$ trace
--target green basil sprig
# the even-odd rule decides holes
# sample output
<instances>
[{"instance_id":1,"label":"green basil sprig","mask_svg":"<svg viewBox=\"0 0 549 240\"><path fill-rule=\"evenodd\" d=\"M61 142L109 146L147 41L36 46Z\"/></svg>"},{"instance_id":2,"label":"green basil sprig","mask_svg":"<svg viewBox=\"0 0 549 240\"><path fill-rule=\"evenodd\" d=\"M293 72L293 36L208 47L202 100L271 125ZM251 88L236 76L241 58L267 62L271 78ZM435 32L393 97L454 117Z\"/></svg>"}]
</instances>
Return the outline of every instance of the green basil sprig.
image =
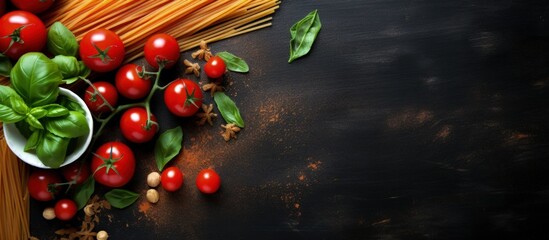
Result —
<instances>
[{"instance_id":1,"label":"green basil sprig","mask_svg":"<svg viewBox=\"0 0 549 240\"><path fill-rule=\"evenodd\" d=\"M155 144L155 148L154 149L156 162L158 167L159 171L162 171L165 165L175 157L180 151L182 147L183 133L181 127L178 127L168 130L161 134Z\"/></svg>"},{"instance_id":2,"label":"green basil sprig","mask_svg":"<svg viewBox=\"0 0 549 240\"><path fill-rule=\"evenodd\" d=\"M307 54L310 50L321 28L321 24L319 16L317 10L314 10L305 17L293 25L290 30L291 37L290 44L290 56L288 62L290 63L296 59L301 57Z\"/></svg>"},{"instance_id":3,"label":"green basil sprig","mask_svg":"<svg viewBox=\"0 0 549 240\"><path fill-rule=\"evenodd\" d=\"M63 76L63 82L66 84L71 84L77 81L81 77L86 78L92 71L87 67L86 67L82 61L78 61L75 57L71 56L57 55L51 60L56 63Z\"/></svg>"},{"instance_id":4,"label":"green basil sprig","mask_svg":"<svg viewBox=\"0 0 549 240\"><path fill-rule=\"evenodd\" d=\"M74 56L78 53L78 49L79 45L74 34L61 23L56 21L49 29L47 35L47 47L48 51L55 55Z\"/></svg>"},{"instance_id":5,"label":"green basil sprig","mask_svg":"<svg viewBox=\"0 0 549 240\"><path fill-rule=\"evenodd\" d=\"M231 71L235 72L246 73L250 70L248 65L243 59L236 56L228 52L224 51L225 52L220 52L216 55L223 59L225 63L228 70Z\"/></svg>"},{"instance_id":6,"label":"green basil sprig","mask_svg":"<svg viewBox=\"0 0 549 240\"><path fill-rule=\"evenodd\" d=\"M63 77L56 63L43 54L36 52L32 52L22 55L13 68L10 75L12 86L13 89L21 96L28 106L33 107L49 104L55 102L59 93L59 86L62 82Z\"/></svg>"},{"instance_id":7,"label":"green basil sprig","mask_svg":"<svg viewBox=\"0 0 549 240\"><path fill-rule=\"evenodd\" d=\"M36 146L36 155L44 165L48 166L52 168L59 168L60 166L65 160L66 155L70 139L66 138L60 137L50 132L45 131L42 138L41 138Z\"/></svg>"},{"instance_id":8,"label":"green basil sprig","mask_svg":"<svg viewBox=\"0 0 549 240\"><path fill-rule=\"evenodd\" d=\"M245 125L238 108L233 100L223 92L216 92L214 95L214 100L222 116L227 123L233 123L239 127L244 128Z\"/></svg>"},{"instance_id":9,"label":"green basil sprig","mask_svg":"<svg viewBox=\"0 0 549 240\"><path fill-rule=\"evenodd\" d=\"M127 207L134 203L138 198L140 196L137 193L122 189L113 189L105 194L105 197L108 202L114 207L122 209Z\"/></svg>"},{"instance_id":10,"label":"green basil sprig","mask_svg":"<svg viewBox=\"0 0 549 240\"><path fill-rule=\"evenodd\" d=\"M82 209L87 203L91 196L95 190L95 181L93 176L90 176L84 183L77 188L73 196L73 199L77 205L78 209Z\"/></svg>"}]
</instances>

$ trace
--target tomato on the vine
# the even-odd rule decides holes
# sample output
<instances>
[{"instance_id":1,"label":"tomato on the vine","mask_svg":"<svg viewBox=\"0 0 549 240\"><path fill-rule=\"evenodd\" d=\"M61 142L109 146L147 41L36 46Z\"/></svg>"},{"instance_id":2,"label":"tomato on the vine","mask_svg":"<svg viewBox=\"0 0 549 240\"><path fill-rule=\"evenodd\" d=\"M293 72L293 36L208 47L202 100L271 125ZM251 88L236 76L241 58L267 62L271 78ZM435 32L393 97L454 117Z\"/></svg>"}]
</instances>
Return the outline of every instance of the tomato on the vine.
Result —
<instances>
[{"instance_id":1,"label":"tomato on the vine","mask_svg":"<svg viewBox=\"0 0 549 240\"><path fill-rule=\"evenodd\" d=\"M182 184L183 184L184 178L183 174L180 170L179 168L173 166L167 168L162 171L161 177L161 181L160 181L163 188L167 191L173 192L176 191L181 188Z\"/></svg>"},{"instance_id":2,"label":"tomato on the vine","mask_svg":"<svg viewBox=\"0 0 549 240\"><path fill-rule=\"evenodd\" d=\"M79 185L83 183L87 180L91 173L90 172L89 167L78 162L75 162L63 167L61 170L61 172L64 177L67 181L75 181L75 184Z\"/></svg>"},{"instance_id":3,"label":"tomato on the vine","mask_svg":"<svg viewBox=\"0 0 549 240\"><path fill-rule=\"evenodd\" d=\"M18 11L12 11L7 13L0 18L0 43L0 52L14 60L19 58L22 55L29 52L38 52L42 50L46 44L47 32L44 23L35 15L26 11L16 10Z\"/></svg>"},{"instance_id":4,"label":"tomato on the vine","mask_svg":"<svg viewBox=\"0 0 549 240\"><path fill-rule=\"evenodd\" d=\"M221 57L217 56L213 56L208 60L204 66L204 71L209 78L219 78L223 76L223 75L226 71L226 65L224 61Z\"/></svg>"},{"instance_id":5,"label":"tomato on the vine","mask_svg":"<svg viewBox=\"0 0 549 240\"><path fill-rule=\"evenodd\" d=\"M119 67L124 60L125 52L124 45L119 36L115 32L105 29L97 29L86 33L80 42L80 57L86 66L90 68L91 70L99 72L109 72Z\"/></svg>"},{"instance_id":6,"label":"tomato on the vine","mask_svg":"<svg viewBox=\"0 0 549 240\"><path fill-rule=\"evenodd\" d=\"M150 113L150 123L148 120L147 112L145 108L139 107L134 107L129 109L124 112L120 119L120 128L123 136L128 140L135 143L142 143L147 142L152 139L158 130L158 125L156 117Z\"/></svg>"},{"instance_id":7,"label":"tomato on the vine","mask_svg":"<svg viewBox=\"0 0 549 240\"><path fill-rule=\"evenodd\" d=\"M193 115L199 110L202 105L203 101L203 95L202 91L199 86L196 82L189 79L176 79L168 85L164 92L164 101L169 111L175 115L182 117L188 117Z\"/></svg>"},{"instance_id":8,"label":"tomato on the vine","mask_svg":"<svg viewBox=\"0 0 549 240\"><path fill-rule=\"evenodd\" d=\"M175 38L167 34L159 33L160 34L155 34L148 38L145 44L144 49L144 53L146 61L153 67L157 70L159 67L159 62L163 64L165 69L172 67L178 60L180 55L180 51L179 46Z\"/></svg>"},{"instance_id":9,"label":"tomato on the vine","mask_svg":"<svg viewBox=\"0 0 549 240\"><path fill-rule=\"evenodd\" d=\"M61 178L56 171L50 170L40 169L36 169L38 170L33 171L29 177L27 184L28 189L30 196L39 201L51 201L60 189L59 187L54 187L52 184L61 183Z\"/></svg>"},{"instance_id":10,"label":"tomato on the vine","mask_svg":"<svg viewBox=\"0 0 549 240\"><path fill-rule=\"evenodd\" d=\"M47 10L53 5L54 1L55 0L10 0L13 5L18 9L30 12L36 14L43 12Z\"/></svg>"},{"instance_id":11,"label":"tomato on the vine","mask_svg":"<svg viewBox=\"0 0 549 240\"><path fill-rule=\"evenodd\" d=\"M145 78L140 77L138 73L139 72L143 71L142 67L132 63L122 66L117 72L115 78L115 84L118 91L121 95L129 99L133 100L142 98L148 95L151 90L152 86L152 80Z\"/></svg>"},{"instance_id":12,"label":"tomato on the vine","mask_svg":"<svg viewBox=\"0 0 549 240\"><path fill-rule=\"evenodd\" d=\"M111 83L103 81L99 81L92 84L97 89L97 93L91 85L86 90L84 96L84 101L90 110L91 111L96 114L110 112L111 108L104 102L103 98L107 101L110 106L116 107L118 99L118 93L115 87ZM101 99L100 93L103 97Z\"/></svg>"},{"instance_id":13,"label":"tomato on the vine","mask_svg":"<svg viewBox=\"0 0 549 240\"><path fill-rule=\"evenodd\" d=\"M133 177L135 169L135 157L132 151L128 146L121 142L107 142L102 145L94 152L91 163L90 169L94 172L93 177L99 183L108 187L120 187L128 183Z\"/></svg>"},{"instance_id":14,"label":"tomato on the vine","mask_svg":"<svg viewBox=\"0 0 549 240\"><path fill-rule=\"evenodd\" d=\"M62 199L58 201L57 201L54 208L55 216L59 219L65 221L71 220L76 214L77 212L77 206L75 202L73 200L69 199Z\"/></svg>"},{"instance_id":15,"label":"tomato on the vine","mask_svg":"<svg viewBox=\"0 0 549 240\"><path fill-rule=\"evenodd\" d=\"M219 188L221 184L221 180L219 176L215 170L211 169L205 169L201 171L200 171L196 179L196 185L200 192L204 193L205 194L212 194L216 192Z\"/></svg>"}]
</instances>

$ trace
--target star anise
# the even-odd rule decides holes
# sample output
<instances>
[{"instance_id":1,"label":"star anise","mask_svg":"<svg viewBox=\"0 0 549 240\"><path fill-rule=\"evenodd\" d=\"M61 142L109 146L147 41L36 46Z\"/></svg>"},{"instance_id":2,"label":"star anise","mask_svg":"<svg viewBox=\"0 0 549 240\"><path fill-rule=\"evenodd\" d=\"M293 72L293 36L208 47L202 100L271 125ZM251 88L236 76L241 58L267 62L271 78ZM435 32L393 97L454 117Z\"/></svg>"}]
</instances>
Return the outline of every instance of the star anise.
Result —
<instances>
[{"instance_id":1,"label":"star anise","mask_svg":"<svg viewBox=\"0 0 549 240\"><path fill-rule=\"evenodd\" d=\"M207 122L211 125L213 125L213 118L217 117L217 114L213 112L213 104L208 104L210 105L203 104L202 107L202 109L204 112L197 113L197 116L201 119L196 123L201 126L205 124Z\"/></svg>"},{"instance_id":2,"label":"star anise","mask_svg":"<svg viewBox=\"0 0 549 240\"><path fill-rule=\"evenodd\" d=\"M191 54L192 58L205 59L203 60L207 61L213 56L210 50L210 48L208 48L206 42L203 40L199 43L200 49L196 51Z\"/></svg>"},{"instance_id":3,"label":"star anise","mask_svg":"<svg viewBox=\"0 0 549 240\"><path fill-rule=\"evenodd\" d=\"M200 67L198 63L193 63L185 59L184 61L184 65L188 68L185 69L185 74L190 74L194 73L195 76L198 77L200 76Z\"/></svg>"},{"instance_id":4,"label":"star anise","mask_svg":"<svg viewBox=\"0 0 549 240\"><path fill-rule=\"evenodd\" d=\"M225 141L229 141L232 138L236 139L236 133L238 133L241 129L233 123L230 123L226 125L221 125L221 127L225 129L225 131L221 133Z\"/></svg>"},{"instance_id":5,"label":"star anise","mask_svg":"<svg viewBox=\"0 0 549 240\"><path fill-rule=\"evenodd\" d=\"M224 88L218 84L214 82L212 82L207 84L206 84L202 86L203 91L210 91L212 98L216 92L223 92L224 90Z\"/></svg>"}]
</instances>

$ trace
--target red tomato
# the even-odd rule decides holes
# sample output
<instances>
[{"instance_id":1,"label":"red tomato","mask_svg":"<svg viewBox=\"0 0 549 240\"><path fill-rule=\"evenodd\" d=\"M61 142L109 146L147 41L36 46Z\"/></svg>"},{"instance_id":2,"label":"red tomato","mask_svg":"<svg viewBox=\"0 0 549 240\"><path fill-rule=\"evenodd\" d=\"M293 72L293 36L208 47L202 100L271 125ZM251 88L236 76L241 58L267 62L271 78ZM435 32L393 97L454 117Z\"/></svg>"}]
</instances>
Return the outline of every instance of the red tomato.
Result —
<instances>
[{"instance_id":1,"label":"red tomato","mask_svg":"<svg viewBox=\"0 0 549 240\"><path fill-rule=\"evenodd\" d=\"M163 64L165 69L172 67L178 60L180 55L180 51L179 46L176 39L168 34L160 33L161 34L156 34L150 37L145 44L144 49L144 53L146 61L153 67L157 70L159 67L159 62Z\"/></svg>"},{"instance_id":2,"label":"red tomato","mask_svg":"<svg viewBox=\"0 0 549 240\"><path fill-rule=\"evenodd\" d=\"M199 109L202 105L203 101L203 94L201 90L199 85L195 82L189 79L176 79L168 85L164 92L164 101L169 111L175 115L182 117L186 117L194 115Z\"/></svg>"},{"instance_id":3,"label":"red tomato","mask_svg":"<svg viewBox=\"0 0 549 240\"><path fill-rule=\"evenodd\" d=\"M55 0L11 0L12 3L16 8L36 14L43 12L47 10L53 5L54 1Z\"/></svg>"},{"instance_id":4,"label":"red tomato","mask_svg":"<svg viewBox=\"0 0 549 240\"><path fill-rule=\"evenodd\" d=\"M79 185L83 183L87 180L90 175L90 171L87 165L83 165L78 162L77 162L64 166L61 170L62 174L67 181L75 181L75 184Z\"/></svg>"},{"instance_id":5,"label":"red tomato","mask_svg":"<svg viewBox=\"0 0 549 240\"><path fill-rule=\"evenodd\" d=\"M125 50L123 42L115 32L105 29L97 29L86 33L80 43L80 56L85 65L94 71L101 72L109 72L119 67L124 60Z\"/></svg>"},{"instance_id":6,"label":"red tomato","mask_svg":"<svg viewBox=\"0 0 549 240\"><path fill-rule=\"evenodd\" d=\"M120 128L123 136L128 140L135 143L142 143L147 142L152 139L158 130L158 126L156 117L151 113L151 121L152 122L148 123L147 113L146 109L141 107L135 107L129 109L125 111L120 120Z\"/></svg>"},{"instance_id":7,"label":"red tomato","mask_svg":"<svg viewBox=\"0 0 549 240\"><path fill-rule=\"evenodd\" d=\"M100 81L93 83L98 92L95 91L91 85L86 90L84 96L84 100L86 104L91 111L96 114L110 112L111 110L107 104L103 100L99 94L103 96L112 107L116 107L118 99L118 93L115 87L111 83L103 81Z\"/></svg>"},{"instance_id":8,"label":"red tomato","mask_svg":"<svg viewBox=\"0 0 549 240\"><path fill-rule=\"evenodd\" d=\"M36 169L38 170L33 171L29 177L27 184L30 196L39 201L49 201L53 199L55 194L61 189L59 188L54 188L49 184L61 183L61 178L56 171L50 170L40 169Z\"/></svg>"},{"instance_id":9,"label":"red tomato","mask_svg":"<svg viewBox=\"0 0 549 240\"><path fill-rule=\"evenodd\" d=\"M167 191L173 192L176 191L181 188L182 184L183 184L184 178L183 174L178 167L170 167L165 169L164 170L161 175L161 184L163 188Z\"/></svg>"},{"instance_id":10,"label":"red tomato","mask_svg":"<svg viewBox=\"0 0 549 240\"><path fill-rule=\"evenodd\" d=\"M138 71L143 71L142 67L135 64L130 63L123 66L118 70L115 79L115 84L118 91L121 95L125 97L133 100L142 98L148 95L152 87L152 80L148 79L141 78L138 73Z\"/></svg>"},{"instance_id":11,"label":"red tomato","mask_svg":"<svg viewBox=\"0 0 549 240\"><path fill-rule=\"evenodd\" d=\"M73 200L69 199L61 199L55 204L54 211L57 218L61 220L66 221L71 220L76 214L77 210L77 206L75 202Z\"/></svg>"},{"instance_id":12,"label":"red tomato","mask_svg":"<svg viewBox=\"0 0 549 240\"><path fill-rule=\"evenodd\" d=\"M196 179L196 185L197 187L200 191L201 192L205 194L212 194L216 192L219 188L221 184L221 180L218 174L212 169L205 169L201 171L200 171Z\"/></svg>"},{"instance_id":13,"label":"red tomato","mask_svg":"<svg viewBox=\"0 0 549 240\"><path fill-rule=\"evenodd\" d=\"M135 158L133 152L128 146L121 142L107 142L98 148L93 155L90 169L94 172L93 176L97 182L108 187L117 188L115 187L120 187L128 183L133 177L135 170Z\"/></svg>"},{"instance_id":14,"label":"red tomato","mask_svg":"<svg viewBox=\"0 0 549 240\"><path fill-rule=\"evenodd\" d=\"M226 71L226 65L223 59L217 56L212 56L204 66L204 71L209 78L219 78L223 76L223 75Z\"/></svg>"},{"instance_id":15,"label":"red tomato","mask_svg":"<svg viewBox=\"0 0 549 240\"><path fill-rule=\"evenodd\" d=\"M46 44L47 34L46 29L42 21L35 15L29 12L17 10L7 13L0 18L0 52L12 59L15 60L25 53L30 52L38 52L42 50ZM11 46L9 44L13 42Z\"/></svg>"}]
</instances>

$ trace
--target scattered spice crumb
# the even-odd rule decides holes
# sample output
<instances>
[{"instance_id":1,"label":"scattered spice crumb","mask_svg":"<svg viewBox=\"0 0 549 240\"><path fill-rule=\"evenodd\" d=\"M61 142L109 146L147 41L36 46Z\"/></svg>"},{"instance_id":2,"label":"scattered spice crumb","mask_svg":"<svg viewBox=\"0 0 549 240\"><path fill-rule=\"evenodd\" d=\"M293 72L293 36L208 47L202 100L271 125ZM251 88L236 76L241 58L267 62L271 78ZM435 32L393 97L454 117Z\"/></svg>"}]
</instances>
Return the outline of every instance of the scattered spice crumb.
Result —
<instances>
[{"instance_id":1,"label":"scattered spice crumb","mask_svg":"<svg viewBox=\"0 0 549 240\"><path fill-rule=\"evenodd\" d=\"M373 226L384 224L387 224L391 222L391 219L389 218L385 219L382 220L378 221L377 221L371 224Z\"/></svg>"},{"instance_id":2,"label":"scattered spice crumb","mask_svg":"<svg viewBox=\"0 0 549 240\"><path fill-rule=\"evenodd\" d=\"M322 162L320 161L317 161L309 163L307 167L311 170L314 171L318 170L319 167Z\"/></svg>"},{"instance_id":3,"label":"scattered spice crumb","mask_svg":"<svg viewBox=\"0 0 549 240\"><path fill-rule=\"evenodd\" d=\"M146 200L144 200L139 204L138 209L139 207L139 212L143 213L146 216L148 216L148 211L150 210L151 206L151 204Z\"/></svg>"}]
</instances>

